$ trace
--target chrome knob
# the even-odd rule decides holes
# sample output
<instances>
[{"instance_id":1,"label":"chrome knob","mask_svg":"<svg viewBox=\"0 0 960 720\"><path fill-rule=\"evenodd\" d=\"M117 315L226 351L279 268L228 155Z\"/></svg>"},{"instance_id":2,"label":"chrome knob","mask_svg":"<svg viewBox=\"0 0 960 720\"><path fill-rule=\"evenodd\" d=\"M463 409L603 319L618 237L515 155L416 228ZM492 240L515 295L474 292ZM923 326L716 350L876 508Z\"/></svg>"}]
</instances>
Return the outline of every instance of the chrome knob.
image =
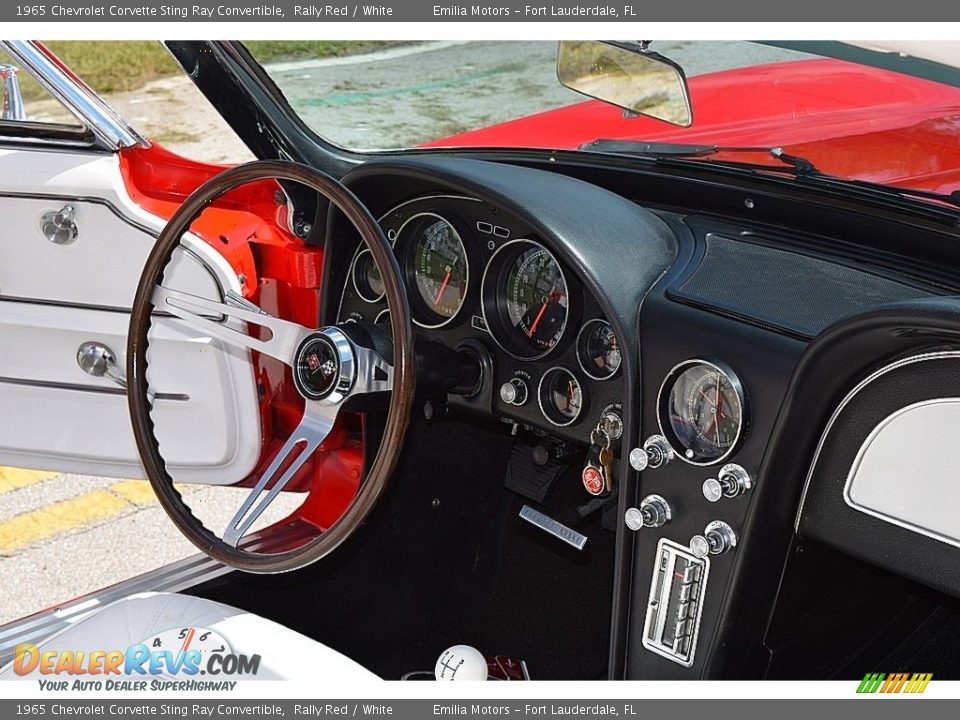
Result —
<instances>
[{"instance_id":1,"label":"chrome knob","mask_svg":"<svg viewBox=\"0 0 960 720\"><path fill-rule=\"evenodd\" d=\"M703 558L709 555L718 555L723 554L736 547L737 537L733 529L726 523L722 521L713 521L706 526L703 535L697 535L691 538L689 545L691 552L697 557Z\"/></svg>"},{"instance_id":2,"label":"chrome knob","mask_svg":"<svg viewBox=\"0 0 960 720\"><path fill-rule=\"evenodd\" d=\"M502 385L499 392L501 400L506 403L517 406L521 406L525 404L529 396L528 388L524 380L520 378L514 378Z\"/></svg>"},{"instance_id":3,"label":"chrome knob","mask_svg":"<svg viewBox=\"0 0 960 720\"><path fill-rule=\"evenodd\" d=\"M702 490L704 497L711 502L716 502L723 498L734 498L747 492L752 488L753 482L746 470L741 466L731 463L722 467L717 478L709 478L703 483Z\"/></svg>"},{"instance_id":4,"label":"chrome knob","mask_svg":"<svg viewBox=\"0 0 960 720\"><path fill-rule=\"evenodd\" d=\"M649 469L654 469L664 466L673 460L675 456L672 448L666 438L661 435L653 435L646 440L642 448L634 448L629 455L630 465L639 472Z\"/></svg>"},{"instance_id":5,"label":"chrome knob","mask_svg":"<svg viewBox=\"0 0 960 720\"><path fill-rule=\"evenodd\" d=\"M637 531L644 527L653 528L658 528L663 526L672 519L672 511L667 501L661 496L653 494L642 499L639 508L629 508L625 514L625 523L630 530Z\"/></svg>"}]
</instances>

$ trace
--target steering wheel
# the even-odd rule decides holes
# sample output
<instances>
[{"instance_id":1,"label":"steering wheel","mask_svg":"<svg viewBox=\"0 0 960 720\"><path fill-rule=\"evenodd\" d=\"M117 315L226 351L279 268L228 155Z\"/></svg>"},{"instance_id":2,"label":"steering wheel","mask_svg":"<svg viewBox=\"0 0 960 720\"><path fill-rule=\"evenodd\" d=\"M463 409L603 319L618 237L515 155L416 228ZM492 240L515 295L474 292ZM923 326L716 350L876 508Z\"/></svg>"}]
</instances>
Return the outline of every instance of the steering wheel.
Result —
<instances>
[{"instance_id":1,"label":"steering wheel","mask_svg":"<svg viewBox=\"0 0 960 720\"><path fill-rule=\"evenodd\" d=\"M276 573L300 568L328 554L358 529L384 490L398 460L409 421L415 388L414 345L410 310L399 267L388 241L374 217L346 187L327 175L309 167L286 161L256 161L226 170L204 183L177 209L161 233L146 262L133 303L127 346L128 401L136 443L147 476L163 507L180 531L210 557L235 568L256 573ZM267 180L296 182L317 192L339 209L358 231L382 277L391 317L393 356L390 360L335 325L316 329L272 316L234 292L223 303L163 286L164 273L192 222L214 201L243 184ZM290 366L296 389L304 401L304 413L299 425L263 472L220 537L195 516L178 491L162 457L151 412L152 397L147 380L149 333L154 312L172 314L194 329L241 349L266 354ZM329 434L341 409L351 398L370 393L391 393L380 447L356 495L337 522L305 544L273 554L255 552L255 543L241 541L245 533ZM251 325L259 328L256 335L250 334Z\"/></svg>"}]
</instances>

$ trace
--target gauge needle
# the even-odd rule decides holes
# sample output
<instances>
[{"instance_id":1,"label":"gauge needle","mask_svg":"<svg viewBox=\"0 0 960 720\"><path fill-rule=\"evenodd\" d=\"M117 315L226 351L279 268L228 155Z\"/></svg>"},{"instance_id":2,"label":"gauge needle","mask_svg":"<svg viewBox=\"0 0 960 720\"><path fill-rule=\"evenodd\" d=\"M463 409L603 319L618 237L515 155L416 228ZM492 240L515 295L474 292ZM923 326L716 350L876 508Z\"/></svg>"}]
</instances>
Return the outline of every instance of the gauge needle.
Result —
<instances>
[{"instance_id":1,"label":"gauge needle","mask_svg":"<svg viewBox=\"0 0 960 720\"><path fill-rule=\"evenodd\" d=\"M442 296L448 285L450 281L452 275L452 271L448 270L444 278L436 295L434 302L435 306L439 306Z\"/></svg>"},{"instance_id":2,"label":"gauge needle","mask_svg":"<svg viewBox=\"0 0 960 720\"><path fill-rule=\"evenodd\" d=\"M534 333L535 333L539 323L544 315L548 305L548 302L544 302L541 307L536 317L530 327L527 333L528 337L532 337Z\"/></svg>"}]
</instances>

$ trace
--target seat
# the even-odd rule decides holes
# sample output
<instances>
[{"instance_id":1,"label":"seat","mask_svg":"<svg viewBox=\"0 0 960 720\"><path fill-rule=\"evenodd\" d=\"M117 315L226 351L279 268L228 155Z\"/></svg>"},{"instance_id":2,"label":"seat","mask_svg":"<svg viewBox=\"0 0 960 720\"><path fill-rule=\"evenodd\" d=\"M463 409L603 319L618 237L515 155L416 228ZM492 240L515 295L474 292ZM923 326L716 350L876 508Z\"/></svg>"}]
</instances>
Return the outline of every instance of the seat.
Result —
<instances>
[{"instance_id":1,"label":"seat","mask_svg":"<svg viewBox=\"0 0 960 720\"><path fill-rule=\"evenodd\" d=\"M169 651L174 661L181 649L199 650L203 659L199 667L204 668L210 656L217 653L261 657L256 675L237 676L226 672L227 662L217 662L218 674L150 673L148 661L143 666L148 672L144 675L105 675L102 679L122 679L231 680L241 679L339 682L378 679L375 675L345 656L303 635L262 617L209 600L180 594L147 592L133 595L112 603L78 620L71 625L37 644L38 654L52 649L62 654L70 650L79 661L78 650L83 652L83 663L89 663L91 652L121 650L129 658L134 647L144 643L151 652ZM69 680L79 676L64 674L41 674L39 662L28 673L16 673L13 661L0 670L0 680L36 678ZM82 675L87 679L99 679L94 675Z\"/></svg>"}]
</instances>

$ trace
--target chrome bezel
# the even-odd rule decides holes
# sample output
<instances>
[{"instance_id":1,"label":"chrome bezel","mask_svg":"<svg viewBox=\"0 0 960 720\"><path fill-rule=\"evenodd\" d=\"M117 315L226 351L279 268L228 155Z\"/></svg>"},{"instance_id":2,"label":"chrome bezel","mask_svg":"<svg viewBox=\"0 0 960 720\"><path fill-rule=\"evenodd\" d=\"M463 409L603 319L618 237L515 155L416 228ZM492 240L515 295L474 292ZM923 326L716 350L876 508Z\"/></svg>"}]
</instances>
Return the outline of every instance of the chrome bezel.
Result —
<instances>
[{"instance_id":1,"label":"chrome bezel","mask_svg":"<svg viewBox=\"0 0 960 720\"><path fill-rule=\"evenodd\" d=\"M356 276L356 266L360 258L364 253L369 254L372 260L372 254L368 247L359 247L356 252L350 266L350 276L352 285L358 297L363 301L369 304L375 304L381 302L385 297L385 292L372 299L368 298L360 289ZM374 267L377 267L374 260Z\"/></svg>"},{"instance_id":2,"label":"chrome bezel","mask_svg":"<svg viewBox=\"0 0 960 720\"><path fill-rule=\"evenodd\" d=\"M581 370L592 379L600 381L608 380L614 378L620 370L622 363L622 349L621 351L620 360L612 372L606 375L594 375L587 367L582 356L580 343L584 333L592 324L606 325L613 332L612 326L609 322L602 318L592 318L584 323L578 332L575 343L576 356ZM615 331L613 336L617 337ZM617 340L619 344L619 338Z\"/></svg>"},{"instance_id":3,"label":"chrome bezel","mask_svg":"<svg viewBox=\"0 0 960 720\"><path fill-rule=\"evenodd\" d=\"M706 467L718 464L730 457L739 447L748 423L748 408L746 396L741 382L735 372L726 363L698 358L691 358L676 365L667 373L659 388L656 404L657 423L661 434L667 441L677 458L693 466ZM692 460L685 455L687 448L678 448L675 442L673 431L667 432L664 424L663 409L664 390L669 385L672 392L673 384L683 371L697 365L706 365L716 370L725 376L736 394L740 408L740 420L734 440L721 456L702 462Z\"/></svg>"},{"instance_id":4,"label":"chrome bezel","mask_svg":"<svg viewBox=\"0 0 960 720\"><path fill-rule=\"evenodd\" d=\"M412 274L412 281L416 282L416 268L408 268L406 254L411 248L407 247L403 237L404 231L410 223L422 217L434 217L448 225L453 232L461 248L466 266L466 285L463 299L454 314L438 323L432 324L419 320L416 316L415 306L411 308L412 312L412 320L415 325L427 329L436 329L446 326L458 317L463 310L470 287L471 267L466 245L460 233L449 219L437 213L429 211L424 211L410 216L400 226L396 233L396 240L394 244L394 254L397 255L397 244L404 257L397 257L402 263L401 268L405 276ZM413 296L415 290L419 301L425 304L418 287L408 287L408 295Z\"/></svg>"},{"instance_id":5,"label":"chrome bezel","mask_svg":"<svg viewBox=\"0 0 960 720\"><path fill-rule=\"evenodd\" d=\"M486 263L481 281L480 304L481 313L489 335L499 348L515 359L526 361L536 361L546 357L556 350L567 330L570 316L570 286L562 266L554 253L541 243L530 238L518 238L505 243L495 250ZM509 247L520 243L525 243L536 247L547 253L556 265L566 289L568 304L556 344L539 354L530 356L517 354L508 348L497 335L496 330L501 330L500 323L492 324L487 315L486 299L487 291L487 279L490 269L498 255ZM500 300L501 289L498 285L495 289L496 294L492 299L495 304Z\"/></svg>"},{"instance_id":6,"label":"chrome bezel","mask_svg":"<svg viewBox=\"0 0 960 720\"><path fill-rule=\"evenodd\" d=\"M373 324L375 325L379 324L380 319L385 315L390 315L390 308L385 308L377 313L373 320Z\"/></svg>"},{"instance_id":7,"label":"chrome bezel","mask_svg":"<svg viewBox=\"0 0 960 720\"><path fill-rule=\"evenodd\" d=\"M538 384L537 391L537 398L538 406L544 418L553 425L557 427L567 427L578 421L583 413L586 398L583 384L580 381L570 369L562 366L557 365L550 368L543 373ZM581 397L581 403L576 415L566 422L561 423L552 419L545 409L542 392L544 383L547 377L555 371L561 371L567 373L576 383L580 391Z\"/></svg>"}]
</instances>

